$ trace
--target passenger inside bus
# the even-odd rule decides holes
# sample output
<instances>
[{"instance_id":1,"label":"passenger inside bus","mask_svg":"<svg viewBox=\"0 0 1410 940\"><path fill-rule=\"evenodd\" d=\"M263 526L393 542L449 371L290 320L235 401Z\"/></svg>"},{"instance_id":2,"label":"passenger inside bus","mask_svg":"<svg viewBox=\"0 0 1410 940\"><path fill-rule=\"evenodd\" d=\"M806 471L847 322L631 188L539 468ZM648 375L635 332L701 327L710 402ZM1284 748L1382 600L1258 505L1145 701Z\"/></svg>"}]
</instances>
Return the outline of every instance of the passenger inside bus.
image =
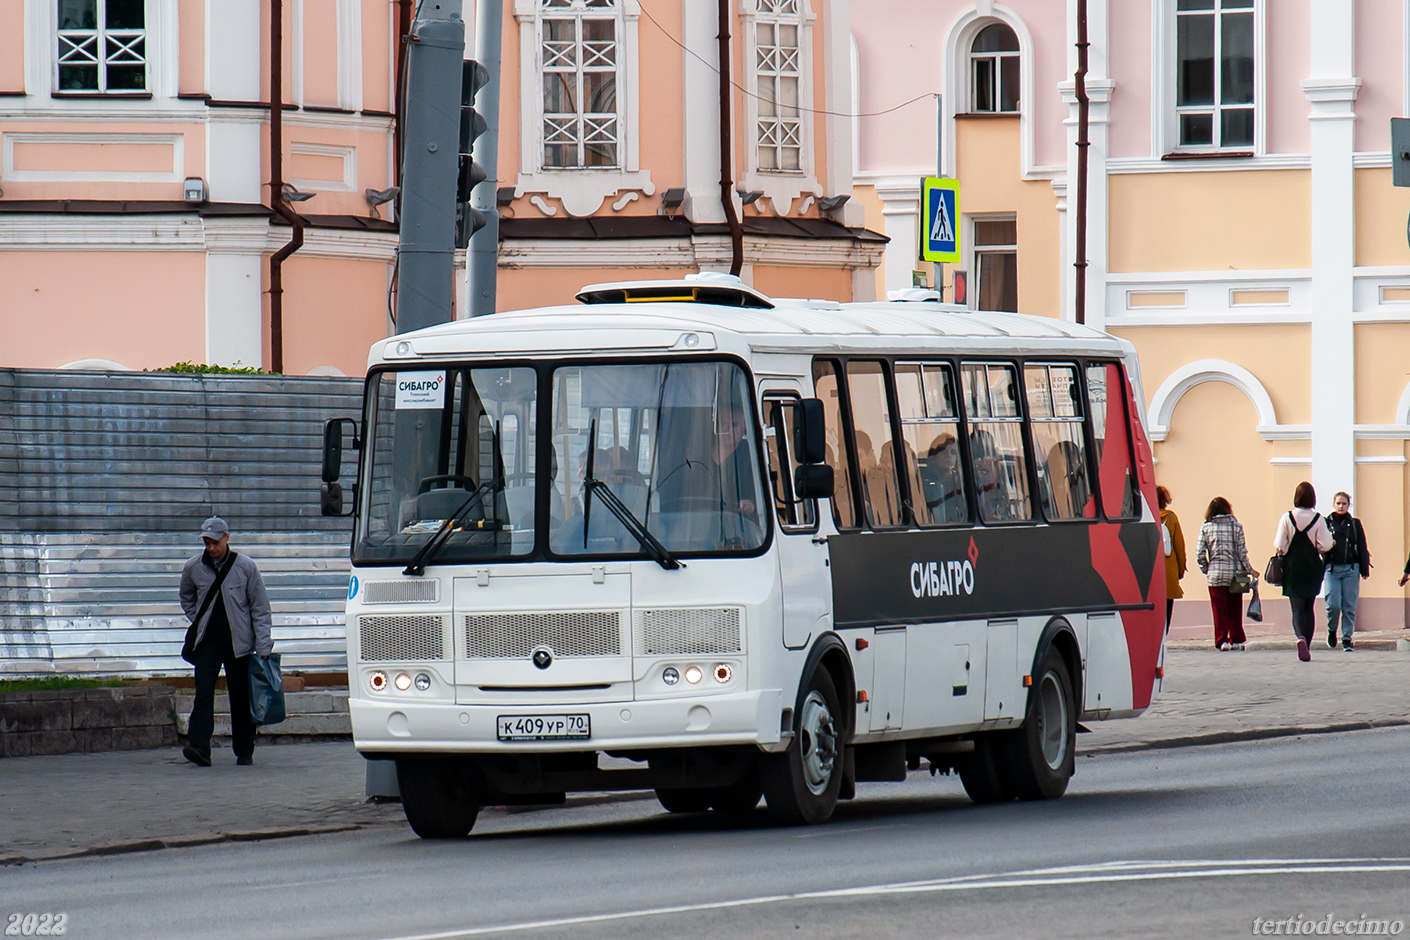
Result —
<instances>
[{"instance_id":1,"label":"passenger inside bus","mask_svg":"<svg viewBox=\"0 0 1410 940\"><path fill-rule=\"evenodd\" d=\"M928 521L934 524L956 523L968 521L968 510L966 506L958 442L953 434L946 432L936 437L919 463L919 476L921 496L929 516Z\"/></svg>"}]
</instances>

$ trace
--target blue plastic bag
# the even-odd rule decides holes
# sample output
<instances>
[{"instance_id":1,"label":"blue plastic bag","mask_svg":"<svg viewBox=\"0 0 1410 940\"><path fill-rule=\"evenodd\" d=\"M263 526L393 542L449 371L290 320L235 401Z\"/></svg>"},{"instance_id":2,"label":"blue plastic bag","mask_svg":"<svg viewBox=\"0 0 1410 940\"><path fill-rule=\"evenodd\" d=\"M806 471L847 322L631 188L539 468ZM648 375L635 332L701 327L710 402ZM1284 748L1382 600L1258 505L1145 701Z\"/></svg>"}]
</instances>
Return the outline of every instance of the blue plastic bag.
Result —
<instances>
[{"instance_id":1,"label":"blue plastic bag","mask_svg":"<svg viewBox=\"0 0 1410 940\"><path fill-rule=\"evenodd\" d=\"M250 688L250 704L253 723L257 726L278 724L286 719L285 701L280 664L280 654L272 653L266 658L256 654L251 655L249 668Z\"/></svg>"}]
</instances>

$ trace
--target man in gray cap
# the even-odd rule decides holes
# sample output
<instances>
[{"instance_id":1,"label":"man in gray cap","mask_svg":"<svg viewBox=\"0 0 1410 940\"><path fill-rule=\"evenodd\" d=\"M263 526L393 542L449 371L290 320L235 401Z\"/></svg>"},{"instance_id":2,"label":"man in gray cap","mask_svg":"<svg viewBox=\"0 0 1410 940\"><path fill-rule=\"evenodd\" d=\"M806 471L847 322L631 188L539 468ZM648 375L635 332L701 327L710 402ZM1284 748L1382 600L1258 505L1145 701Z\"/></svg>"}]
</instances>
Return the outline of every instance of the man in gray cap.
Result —
<instances>
[{"instance_id":1,"label":"man in gray cap","mask_svg":"<svg viewBox=\"0 0 1410 940\"><path fill-rule=\"evenodd\" d=\"M229 550L229 529L224 519L213 515L202 524L200 532L206 550L184 563L179 596L188 619L199 619L191 661L195 668L195 695L184 756L197 766L210 766L215 688L222 666L225 671L231 712L233 747L238 765L252 765L255 733L250 707L249 658L252 652L267 658L272 651L270 606L263 580L253 560ZM219 593L207 604L207 595L219 580Z\"/></svg>"}]
</instances>

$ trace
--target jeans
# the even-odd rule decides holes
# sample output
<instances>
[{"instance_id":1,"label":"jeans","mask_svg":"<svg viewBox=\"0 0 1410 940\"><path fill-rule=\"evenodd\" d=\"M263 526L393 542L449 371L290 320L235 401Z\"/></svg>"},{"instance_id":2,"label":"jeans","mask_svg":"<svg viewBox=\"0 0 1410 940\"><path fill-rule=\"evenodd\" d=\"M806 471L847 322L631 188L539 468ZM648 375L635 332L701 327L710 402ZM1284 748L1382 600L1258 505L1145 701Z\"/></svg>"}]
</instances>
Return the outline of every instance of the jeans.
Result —
<instances>
[{"instance_id":1,"label":"jeans","mask_svg":"<svg viewBox=\"0 0 1410 940\"><path fill-rule=\"evenodd\" d=\"M1292 619L1292 624L1295 635L1303 639L1310 645L1314 636L1315 626L1314 606L1316 598L1315 597L1289 597Z\"/></svg>"},{"instance_id":2,"label":"jeans","mask_svg":"<svg viewBox=\"0 0 1410 940\"><path fill-rule=\"evenodd\" d=\"M1336 635L1339 618L1344 641L1350 641L1353 635L1357 604L1359 599L1359 587L1360 575L1359 566L1354 564L1326 566L1326 605L1328 630L1332 635Z\"/></svg>"}]
</instances>

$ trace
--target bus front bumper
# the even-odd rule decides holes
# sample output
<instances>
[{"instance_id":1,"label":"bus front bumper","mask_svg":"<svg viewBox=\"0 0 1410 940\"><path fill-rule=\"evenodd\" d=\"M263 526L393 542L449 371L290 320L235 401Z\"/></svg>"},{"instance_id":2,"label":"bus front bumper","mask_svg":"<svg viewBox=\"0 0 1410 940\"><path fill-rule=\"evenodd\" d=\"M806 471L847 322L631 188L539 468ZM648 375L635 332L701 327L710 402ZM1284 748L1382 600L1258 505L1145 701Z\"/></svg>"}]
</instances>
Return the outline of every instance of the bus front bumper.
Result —
<instances>
[{"instance_id":1,"label":"bus front bumper","mask_svg":"<svg viewBox=\"0 0 1410 940\"><path fill-rule=\"evenodd\" d=\"M649 700L550 706L429 704L409 701L350 699L349 707L355 745L359 751L374 754L556 752L755 744L773 750L781 743L782 690L773 689L737 693ZM588 715L591 737L562 740L500 741L496 735L499 717L550 715Z\"/></svg>"}]
</instances>

